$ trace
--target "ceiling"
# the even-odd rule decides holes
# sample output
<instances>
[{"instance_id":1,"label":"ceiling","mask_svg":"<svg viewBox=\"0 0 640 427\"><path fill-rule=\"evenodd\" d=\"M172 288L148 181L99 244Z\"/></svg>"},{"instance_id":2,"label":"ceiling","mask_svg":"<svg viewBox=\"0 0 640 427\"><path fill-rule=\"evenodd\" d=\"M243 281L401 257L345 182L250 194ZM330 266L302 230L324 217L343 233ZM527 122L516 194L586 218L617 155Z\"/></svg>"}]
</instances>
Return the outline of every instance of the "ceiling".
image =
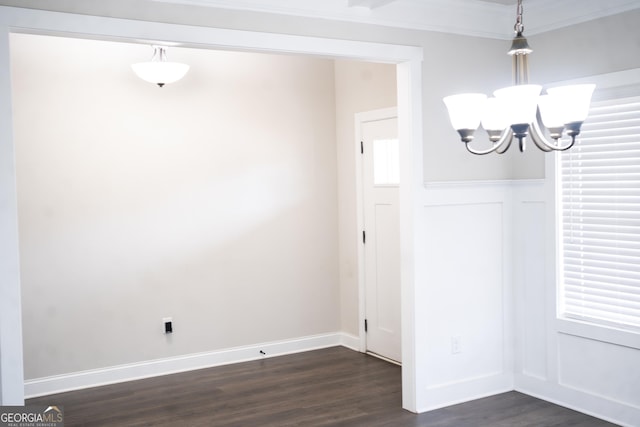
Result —
<instances>
[{"instance_id":1,"label":"ceiling","mask_svg":"<svg viewBox=\"0 0 640 427\"><path fill-rule=\"evenodd\" d=\"M239 10L245 10L373 24L403 28L436 31L509 40L513 35L513 26L515 22L517 0L152 0L162 2L184 4ZM526 35L531 35L635 9L640 9L640 0L523 0Z\"/></svg>"}]
</instances>

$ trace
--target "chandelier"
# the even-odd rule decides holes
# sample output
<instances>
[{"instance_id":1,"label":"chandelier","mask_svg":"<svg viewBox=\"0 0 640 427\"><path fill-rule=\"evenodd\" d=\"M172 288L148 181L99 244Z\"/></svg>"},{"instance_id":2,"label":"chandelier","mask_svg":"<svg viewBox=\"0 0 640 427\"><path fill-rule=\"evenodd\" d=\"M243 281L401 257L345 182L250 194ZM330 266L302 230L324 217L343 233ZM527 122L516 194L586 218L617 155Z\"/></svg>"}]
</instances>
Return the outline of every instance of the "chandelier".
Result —
<instances>
[{"instance_id":1,"label":"chandelier","mask_svg":"<svg viewBox=\"0 0 640 427\"><path fill-rule=\"evenodd\" d=\"M150 61L133 64L131 66L136 75L140 78L148 82L156 84L161 87L168 83L172 83L181 79L189 71L189 65L185 64L167 61L166 52L165 48L160 46L152 46L154 52Z\"/></svg>"},{"instance_id":2,"label":"chandelier","mask_svg":"<svg viewBox=\"0 0 640 427\"><path fill-rule=\"evenodd\" d=\"M451 123L469 152L480 155L496 152L501 155L508 150L514 138L518 139L520 152L524 152L527 135L543 152L567 150L573 146L588 112L592 94L595 88L594 84L583 84L549 88L541 96L542 86L529 84L528 57L532 50L523 34L524 29L522 0L518 0L516 22L514 27L515 37L508 53L512 58L513 86L495 90L493 98L479 93L458 94L446 97L443 100L447 107ZM481 123L492 144L491 148L482 150L474 149L471 145L476 130ZM571 139L567 141L561 139L564 133Z\"/></svg>"}]
</instances>

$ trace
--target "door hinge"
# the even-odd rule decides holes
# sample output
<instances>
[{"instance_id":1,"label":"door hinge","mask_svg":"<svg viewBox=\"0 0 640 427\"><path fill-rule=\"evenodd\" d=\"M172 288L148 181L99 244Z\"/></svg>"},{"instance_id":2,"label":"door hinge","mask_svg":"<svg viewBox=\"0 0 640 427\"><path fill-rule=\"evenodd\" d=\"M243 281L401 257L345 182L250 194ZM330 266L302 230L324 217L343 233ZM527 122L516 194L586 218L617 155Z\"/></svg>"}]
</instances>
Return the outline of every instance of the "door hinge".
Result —
<instances>
[{"instance_id":1,"label":"door hinge","mask_svg":"<svg viewBox=\"0 0 640 427\"><path fill-rule=\"evenodd\" d=\"M362 140L361 142L361 154L362 154L364 153L363 142Z\"/></svg>"},{"instance_id":2,"label":"door hinge","mask_svg":"<svg viewBox=\"0 0 640 427\"><path fill-rule=\"evenodd\" d=\"M367 332L368 330L368 324L367 319L364 319L364 331Z\"/></svg>"},{"instance_id":3,"label":"door hinge","mask_svg":"<svg viewBox=\"0 0 640 427\"><path fill-rule=\"evenodd\" d=\"M362 239L364 245L366 242L366 234L364 230L362 232Z\"/></svg>"}]
</instances>

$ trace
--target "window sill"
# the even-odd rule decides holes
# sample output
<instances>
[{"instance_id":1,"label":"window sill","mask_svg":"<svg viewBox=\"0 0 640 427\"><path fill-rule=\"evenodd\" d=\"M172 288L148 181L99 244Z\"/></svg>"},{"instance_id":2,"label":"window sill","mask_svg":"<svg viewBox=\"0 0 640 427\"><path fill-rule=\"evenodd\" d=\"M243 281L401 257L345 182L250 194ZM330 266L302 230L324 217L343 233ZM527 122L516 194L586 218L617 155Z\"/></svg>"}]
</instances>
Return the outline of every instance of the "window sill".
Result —
<instances>
[{"instance_id":1,"label":"window sill","mask_svg":"<svg viewBox=\"0 0 640 427\"><path fill-rule=\"evenodd\" d=\"M566 334L594 340L618 345L632 348L640 350L640 332L636 332L622 329L589 323L573 319L563 318L556 318L556 328L558 332Z\"/></svg>"}]
</instances>

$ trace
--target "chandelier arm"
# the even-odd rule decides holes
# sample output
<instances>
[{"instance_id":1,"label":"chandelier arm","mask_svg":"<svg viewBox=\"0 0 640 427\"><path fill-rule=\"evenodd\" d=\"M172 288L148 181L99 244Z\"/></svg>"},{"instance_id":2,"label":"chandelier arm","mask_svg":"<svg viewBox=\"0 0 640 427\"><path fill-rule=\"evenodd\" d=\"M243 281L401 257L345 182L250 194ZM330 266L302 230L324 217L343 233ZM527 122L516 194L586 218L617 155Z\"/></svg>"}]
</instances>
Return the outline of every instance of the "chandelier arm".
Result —
<instances>
[{"instance_id":1,"label":"chandelier arm","mask_svg":"<svg viewBox=\"0 0 640 427\"><path fill-rule=\"evenodd\" d=\"M509 126L503 133L501 140L497 142L500 146L504 146L504 148L495 151L499 154L504 154L510 147L512 143L513 139L513 132L512 130Z\"/></svg>"},{"instance_id":2,"label":"chandelier arm","mask_svg":"<svg viewBox=\"0 0 640 427\"><path fill-rule=\"evenodd\" d=\"M530 134L531 139L534 143L541 151L545 152L549 152L554 151L549 144L545 139L539 127L535 121L532 124Z\"/></svg>"},{"instance_id":3,"label":"chandelier arm","mask_svg":"<svg viewBox=\"0 0 640 427\"><path fill-rule=\"evenodd\" d=\"M499 147L498 145L494 145L492 148L485 150L476 150L471 147L469 143L465 143L465 146L468 151L473 154L478 155L484 155L496 152Z\"/></svg>"},{"instance_id":4,"label":"chandelier arm","mask_svg":"<svg viewBox=\"0 0 640 427\"><path fill-rule=\"evenodd\" d=\"M499 154L506 152L511 144L513 137L512 131L509 129L504 131L501 137L498 141L494 142L494 144L491 148L484 150L477 150L471 147L469 142L465 143L466 149L471 153L477 155L484 155L496 152Z\"/></svg>"},{"instance_id":5,"label":"chandelier arm","mask_svg":"<svg viewBox=\"0 0 640 427\"><path fill-rule=\"evenodd\" d=\"M571 142L566 145L562 146L549 142L545 136L541 128L540 121L541 121L539 111L536 120L532 123L531 130L530 134L531 138L537 147L543 151L547 152L556 151L564 151L570 149L575 143L575 136L571 136Z\"/></svg>"}]
</instances>

